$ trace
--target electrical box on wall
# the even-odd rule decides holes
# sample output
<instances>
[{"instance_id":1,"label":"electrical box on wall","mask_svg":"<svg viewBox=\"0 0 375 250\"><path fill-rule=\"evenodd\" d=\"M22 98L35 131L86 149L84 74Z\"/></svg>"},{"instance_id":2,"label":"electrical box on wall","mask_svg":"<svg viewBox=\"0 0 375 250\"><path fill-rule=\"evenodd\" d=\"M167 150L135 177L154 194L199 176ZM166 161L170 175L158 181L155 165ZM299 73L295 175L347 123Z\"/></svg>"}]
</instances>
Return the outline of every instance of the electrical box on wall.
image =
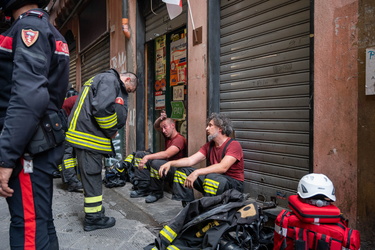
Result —
<instances>
[{"instance_id":1,"label":"electrical box on wall","mask_svg":"<svg viewBox=\"0 0 375 250\"><path fill-rule=\"evenodd\" d=\"M375 49L366 49L366 81L365 83L366 95L375 95Z\"/></svg>"}]
</instances>

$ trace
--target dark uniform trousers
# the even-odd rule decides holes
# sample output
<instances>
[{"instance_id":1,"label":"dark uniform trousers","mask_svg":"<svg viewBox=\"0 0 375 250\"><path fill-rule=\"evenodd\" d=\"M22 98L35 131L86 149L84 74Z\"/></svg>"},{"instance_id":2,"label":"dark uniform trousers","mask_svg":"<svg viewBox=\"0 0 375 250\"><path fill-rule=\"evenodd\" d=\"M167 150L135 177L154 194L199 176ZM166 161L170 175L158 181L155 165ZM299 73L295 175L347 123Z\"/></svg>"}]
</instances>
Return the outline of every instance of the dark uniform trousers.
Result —
<instances>
[{"instance_id":1,"label":"dark uniform trousers","mask_svg":"<svg viewBox=\"0 0 375 250\"><path fill-rule=\"evenodd\" d=\"M214 173L203 176L199 176L194 183L194 188L200 192L205 196L214 196L223 194L226 190L233 189L243 192L243 182L235 179L223 174L218 174ZM173 194L172 198L176 200L184 201L189 202L194 200L194 194L193 189L185 188L184 183L187 177L196 169L191 167L177 168L174 175L173 184Z\"/></svg>"},{"instance_id":2,"label":"dark uniform trousers","mask_svg":"<svg viewBox=\"0 0 375 250\"><path fill-rule=\"evenodd\" d=\"M134 156L134 166L133 164L134 170L134 178L132 182L133 182L134 188L138 190L143 192L147 192L149 191L150 181L150 167L149 160L144 166L142 170L138 169L139 162L140 162L145 155L150 154L150 153L143 151L137 151Z\"/></svg>"},{"instance_id":3,"label":"dark uniform trousers","mask_svg":"<svg viewBox=\"0 0 375 250\"><path fill-rule=\"evenodd\" d=\"M33 162L33 173L24 173L20 161L13 173L20 172L10 178L9 185L14 191L13 196L6 199L9 206L11 216L10 231L10 245L12 250L23 249L33 249L34 245L37 249L59 249L58 240L53 222L52 208L53 186L53 172L59 169L57 165L61 162L64 149L62 145L55 148L39 154L34 157Z\"/></svg>"},{"instance_id":4,"label":"dark uniform trousers","mask_svg":"<svg viewBox=\"0 0 375 250\"><path fill-rule=\"evenodd\" d=\"M84 213L89 214L98 213L102 211L102 160L104 156L102 154L87 150L75 148L77 157L79 171L84 191Z\"/></svg>"},{"instance_id":5,"label":"dark uniform trousers","mask_svg":"<svg viewBox=\"0 0 375 250\"><path fill-rule=\"evenodd\" d=\"M172 185L175 171L175 167L171 167L166 176L162 177L160 177L159 172L160 167L168 161L165 160L153 160L149 163L150 165L150 191L153 193L159 194L163 194L164 182L168 183L168 184Z\"/></svg>"}]
</instances>

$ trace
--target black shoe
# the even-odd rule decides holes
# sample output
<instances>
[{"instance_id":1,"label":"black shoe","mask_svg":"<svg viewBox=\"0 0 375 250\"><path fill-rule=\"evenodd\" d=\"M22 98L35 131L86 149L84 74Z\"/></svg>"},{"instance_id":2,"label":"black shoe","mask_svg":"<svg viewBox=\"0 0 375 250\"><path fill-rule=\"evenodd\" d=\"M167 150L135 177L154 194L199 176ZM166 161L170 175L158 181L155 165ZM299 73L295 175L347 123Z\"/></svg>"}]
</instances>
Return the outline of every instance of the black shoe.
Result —
<instances>
[{"instance_id":1,"label":"black shoe","mask_svg":"<svg viewBox=\"0 0 375 250\"><path fill-rule=\"evenodd\" d=\"M145 202L148 203L153 203L162 198L163 198L163 194L161 193L151 193L145 198Z\"/></svg>"},{"instance_id":2,"label":"black shoe","mask_svg":"<svg viewBox=\"0 0 375 250\"><path fill-rule=\"evenodd\" d=\"M109 228L114 226L116 222L115 218L111 217L103 216L104 217L94 218L96 217L91 218L91 217L86 215L84 222L84 231L93 231L93 230ZM95 213L97 214L104 215L101 213Z\"/></svg>"},{"instance_id":3,"label":"black shoe","mask_svg":"<svg viewBox=\"0 0 375 250\"><path fill-rule=\"evenodd\" d=\"M131 191L130 196L131 198L135 198L144 197L149 195L149 192L145 191L135 190L133 191Z\"/></svg>"},{"instance_id":4,"label":"black shoe","mask_svg":"<svg viewBox=\"0 0 375 250\"><path fill-rule=\"evenodd\" d=\"M81 183L74 183L76 184L68 185L67 190L69 192L78 192L82 193L83 192L83 188Z\"/></svg>"}]
</instances>

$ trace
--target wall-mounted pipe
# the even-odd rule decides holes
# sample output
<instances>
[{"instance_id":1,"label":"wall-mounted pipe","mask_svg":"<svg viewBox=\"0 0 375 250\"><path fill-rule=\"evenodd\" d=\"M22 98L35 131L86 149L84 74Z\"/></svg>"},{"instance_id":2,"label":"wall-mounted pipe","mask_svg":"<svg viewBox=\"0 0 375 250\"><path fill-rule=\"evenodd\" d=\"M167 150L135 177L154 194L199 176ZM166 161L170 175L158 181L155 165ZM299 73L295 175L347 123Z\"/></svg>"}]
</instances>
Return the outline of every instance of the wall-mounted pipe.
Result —
<instances>
[{"instance_id":1,"label":"wall-mounted pipe","mask_svg":"<svg viewBox=\"0 0 375 250\"><path fill-rule=\"evenodd\" d=\"M125 36L128 40L130 37L129 23L128 14L128 0L122 0L122 6L123 4L122 13L122 28Z\"/></svg>"}]
</instances>

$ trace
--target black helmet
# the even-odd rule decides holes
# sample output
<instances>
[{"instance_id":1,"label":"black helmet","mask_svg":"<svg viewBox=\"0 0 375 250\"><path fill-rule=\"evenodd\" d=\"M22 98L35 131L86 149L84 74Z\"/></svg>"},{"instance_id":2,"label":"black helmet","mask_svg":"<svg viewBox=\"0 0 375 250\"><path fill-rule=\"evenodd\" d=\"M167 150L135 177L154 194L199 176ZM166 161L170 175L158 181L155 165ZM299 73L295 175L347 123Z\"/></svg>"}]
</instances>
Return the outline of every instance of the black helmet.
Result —
<instances>
[{"instance_id":1,"label":"black helmet","mask_svg":"<svg viewBox=\"0 0 375 250\"><path fill-rule=\"evenodd\" d=\"M74 88L70 88L67 92L66 94L66 98L68 98L72 96L78 95L78 93Z\"/></svg>"},{"instance_id":2,"label":"black helmet","mask_svg":"<svg viewBox=\"0 0 375 250\"><path fill-rule=\"evenodd\" d=\"M27 4L37 4L39 8L43 8L47 6L50 1L51 0L0 0L0 10L6 11L6 12L10 11L14 9L17 9Z\"/></svg>"}]
</instances>

